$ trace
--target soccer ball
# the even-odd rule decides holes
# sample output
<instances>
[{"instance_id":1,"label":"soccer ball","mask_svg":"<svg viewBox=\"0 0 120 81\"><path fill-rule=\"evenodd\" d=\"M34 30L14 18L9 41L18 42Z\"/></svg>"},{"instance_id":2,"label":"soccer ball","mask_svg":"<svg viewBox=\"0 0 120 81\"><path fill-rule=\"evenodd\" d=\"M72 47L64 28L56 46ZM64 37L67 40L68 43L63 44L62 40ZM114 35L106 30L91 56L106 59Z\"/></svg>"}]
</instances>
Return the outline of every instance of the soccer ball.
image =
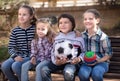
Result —
<instances>
[{"instance_id":1,"label":"soccer ball","mask_svg":"<svg viewBox=\"0 0 120 81\"><path fill-rule=\"evenodd\" d=\"M67 41L62 41L55 44L55 47L54 52L55 56L60 57L65 57L69 59L70 60L78 56L79 56L79 55L81 52L80 46L76 45L74 45L69 41L65 40ZM79 48L79 52L78 50Z\"/></svg>"},{"instance_id":2,"label":"soccer ball","mask_svg":"<svg viewBox=\"0 0 120 81\"><path fill-rule=\"evenodd\" d=\"M97 57L95 53L91 51L87 52L86 52L84 56L84 60L86 64L92 64L96 62L96 59Z\"/></svg>"}]
</instances>

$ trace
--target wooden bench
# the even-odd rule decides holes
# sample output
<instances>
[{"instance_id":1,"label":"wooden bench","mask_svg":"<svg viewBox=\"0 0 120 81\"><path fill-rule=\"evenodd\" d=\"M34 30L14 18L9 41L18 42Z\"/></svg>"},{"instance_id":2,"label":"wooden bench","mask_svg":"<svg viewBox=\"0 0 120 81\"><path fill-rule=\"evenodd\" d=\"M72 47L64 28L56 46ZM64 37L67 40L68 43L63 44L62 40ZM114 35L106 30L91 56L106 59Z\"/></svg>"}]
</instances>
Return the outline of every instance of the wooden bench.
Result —
<instances>
[{"instance_id":1,"label":"wooden bench","mask_svg":"<svg viewBox=\"0 0 120 81\"><path fill-rule=\"evenodd\" d=\"M120 36L112 36L114 37L110 37L111 41L111 43L113 51L113 55L111 59L110 60L109 72L105 74L104 78L105 77L110 78L120 78Z\"/></svg>"},{"instance_id":2,"label":"wooden bench","mask_svg":"<svg viewBox=\"0 0 120 81\"><path fill-rule=\"evenodd\" d=\"M109 71L103 76L106 78L115 78L120 79L120 36L112 36L110 37L112 49L113 51L113 55L111 59L110 58L110 62ZM61 74L61 70L59 73L59 71L54 74L58 73L56 74Z\"/></svg>"},{"instance_id":3,"label":"wooden bench","mask_svg":"<svg viewBox=\"0 0 120 81\"><path fill-rule=\"evenodd\" d=\"M112 36L114 37L110 37L111 41L111 43L113 51L113 55L111 59L110 58L111 63L110 61L110 67L109 72L104 75L105 78L119 78L120 80L120 36L116 37L118 36ZM57 72L54 74L61 74L61 72ZM4 79L3 81L5 81Z\"/></svg>"}]
</instances>

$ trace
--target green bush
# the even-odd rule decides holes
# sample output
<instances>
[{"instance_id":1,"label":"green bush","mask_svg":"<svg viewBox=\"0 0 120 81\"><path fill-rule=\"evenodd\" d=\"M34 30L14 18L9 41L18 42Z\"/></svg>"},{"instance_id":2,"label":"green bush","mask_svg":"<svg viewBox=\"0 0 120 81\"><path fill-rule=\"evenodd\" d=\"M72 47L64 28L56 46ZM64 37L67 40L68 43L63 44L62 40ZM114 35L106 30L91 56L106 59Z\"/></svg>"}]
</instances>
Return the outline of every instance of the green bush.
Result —
<instances>
[{"instance_id":1,"label":"green bush","mask_svg":"<svg viewBox=\"0 0 120 81\"><path fill-rule=\"evenodd\" d=\"M8 50L7 46L0 46L0 62L3 61L9 57Z\"/></svg>"}]
</instances>

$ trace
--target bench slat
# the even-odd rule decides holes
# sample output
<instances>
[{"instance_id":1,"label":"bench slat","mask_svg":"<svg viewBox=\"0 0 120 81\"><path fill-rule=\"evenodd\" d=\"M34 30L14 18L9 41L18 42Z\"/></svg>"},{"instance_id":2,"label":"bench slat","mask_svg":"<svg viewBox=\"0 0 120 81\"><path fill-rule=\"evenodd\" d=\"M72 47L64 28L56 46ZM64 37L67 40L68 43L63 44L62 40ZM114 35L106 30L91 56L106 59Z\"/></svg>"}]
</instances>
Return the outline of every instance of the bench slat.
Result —
<instances>
[{"instance_id":1,"label":"bench slat","mask_svg":"<svg viewBox=\"0 0 120 81\"><path fill-rule=\"evenodd\" d=\"M120 47L120 42L118 43L114 42L116 43L111 43L111 46L114 47Z\"/></svg>"},{"instance_id":2,"label":"bench slat","mask_svg":"<svg viewBox=\"0 0 120 81\"><path fill-rule=\"evenodd\" d=\"M120 57L113 57L109 60L114 61L120 62Z\"/></svg>"},{"instance_id":3,"label":"bench slat","mask_svg":"<svg viewBox=\"0 0 120 81\"><path fill-rule=\"evenodd\" d=\"M113 52L113 56L111 57L120 57L120 52Z\"/></svg>"},{"instance_id":4,"label":"bench slat","mask_svg":"<svg viewBox=\"0 0 120 81\"><path fill-rule=\"evenodd\" d=\"M106 78L110 78L108 79L112 78L113 80L113 78L118 79L120 79L120 74L118 73L107 73L103 76Z\"/></svg>"},{"instance_id":5,"label":"bench slat","mask_svg":"<svg viewBox=\"0 0 120 81\"><path fill-rule=\"evenodd\" d=\"M111 43L116 42L116 43L120 43L120 37L110 37Z\"/></svg>"},{"instance_id":6,"label":"bench slat","mask_svg":"<svg viewBox=\"0 0 120 81\"><path fill-rule=\"evenodd\" d=\"M113 48L113 52L120 52L120 47L113 47L112 50Z\"/></svg>"}]
</instances>

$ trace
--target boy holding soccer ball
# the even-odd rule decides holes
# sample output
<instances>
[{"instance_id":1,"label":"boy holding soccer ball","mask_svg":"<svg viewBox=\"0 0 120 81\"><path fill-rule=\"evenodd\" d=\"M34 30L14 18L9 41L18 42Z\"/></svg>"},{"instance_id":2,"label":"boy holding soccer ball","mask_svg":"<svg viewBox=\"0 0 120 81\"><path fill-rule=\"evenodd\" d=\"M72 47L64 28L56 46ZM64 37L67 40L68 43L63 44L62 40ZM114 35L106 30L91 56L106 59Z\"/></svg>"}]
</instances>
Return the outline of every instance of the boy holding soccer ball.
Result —
<instances>
[{"instance_id":1,"label":"boy holding soccer ball","mask_svg":"<svg viewBox=\"0 0 120 81\"><path fill-rule=\"evenodd\" d=\"M74 16L72 16L69 14L62 14L58 19L58 27L60 31L58 35L55 37L55 41L53 47L53 49L51 57L52 57L52 61L45 66L44 65L41 69L42 81L52 81L51 77L51 73L52 73L59 70L63 70L64 80L65 81L74 81L75 77L75 75L74 75L77 69L77 65L79 65L79 63L81 60L81 56L84 52L85 50L84 41L82 37L76 37L76 32L74 31L75 25L75 21L73 17ZM72 59L70 60L72 61L68 62L69 60L69 58L62 56L60 57L55 55L57 54L54 53L55 49L55 45L58 43L61 43L65 41L69 41L71 43L70 45L71 49L73 45L76 49L77 47L80 48L78 47L82 48L80 49L81 51L79 56ZM65 48L58 46L58 53L64 53L64 50Z\"/></svg>"}]
</instances>

